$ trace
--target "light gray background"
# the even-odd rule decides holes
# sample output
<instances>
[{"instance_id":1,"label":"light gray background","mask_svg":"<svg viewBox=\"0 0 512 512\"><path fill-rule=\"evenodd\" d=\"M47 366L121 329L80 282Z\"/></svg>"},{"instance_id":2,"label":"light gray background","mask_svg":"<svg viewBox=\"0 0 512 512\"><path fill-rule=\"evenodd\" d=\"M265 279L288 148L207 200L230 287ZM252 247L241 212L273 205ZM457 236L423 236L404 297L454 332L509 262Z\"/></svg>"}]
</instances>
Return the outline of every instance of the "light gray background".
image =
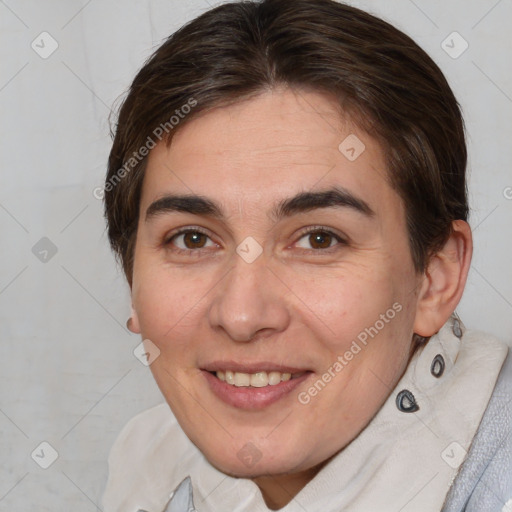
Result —
<instances>
[{"instance_id":1,"label":"light gray background","mask_svg":"<svg viewBox=\"0 0 512 512\"><path fill-rule=\"evenodd\" d=\"M101 497L107 475L106 459L114 439L129 417L163 400L148 370L131 353L141 340L124 329L129 313L128 288L110 253L104 229L101 202L93 197L93 189L102 185L110 143L107 119L115 100L126 90L138 69L162 40L186 21L209 8L208 0L162 0L131 2L124 0L46 1L0 0L1 47L0 102L1 114L0 261L0 511L52 510L81 512L101 510ZM390 2L371 0L349 2L384 17L413 37L440 64L463 107L468 129L470 159L469 176L475 251L466 292L458 311L466 326L487 331L510 343L512 339L512 185L512 76L510 67L512 0L401 0ZM443 40L455 30L469 43L469 48L455 60L440 47ZM60 455L45 471L30 456L43 440L49 442ZM45 60L30 47L43 31L48 31L60 46ZM31 249L44 236L55 245L58 253L41 262ZM50 456L47 448L36 450L36 461Z\"/></svg>"}]
</instances>

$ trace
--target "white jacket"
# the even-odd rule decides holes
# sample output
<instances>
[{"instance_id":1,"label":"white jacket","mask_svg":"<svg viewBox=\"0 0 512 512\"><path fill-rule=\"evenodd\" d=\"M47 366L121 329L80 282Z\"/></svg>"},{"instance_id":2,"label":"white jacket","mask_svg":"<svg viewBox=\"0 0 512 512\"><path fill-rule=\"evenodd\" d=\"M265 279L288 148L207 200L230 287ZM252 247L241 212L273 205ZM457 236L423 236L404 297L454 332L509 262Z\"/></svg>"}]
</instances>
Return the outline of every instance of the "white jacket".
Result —
<instances>
[{"instance_id":1,"label":"white jacket","mask_svg":"<svg viewBox=\"0 0 512 512\"><path fill-rule=\"evenodd\" d=\"M405 373L382 407L365 429L327 464L318 473L280 512L476 512L512 512L512 356L507 357L508 347L492 336L476 331L468 331L454 315L413 357ZM103 512L270 512L256 484L248 479L230 477L214 468L183 432L167 404L163 403L136 416L123 428L111 451L109 459L109 478L103 498ZM406 404L411 397L420 409L411 413L398 405L405 395Z\"/></svg>"}]
</instances>

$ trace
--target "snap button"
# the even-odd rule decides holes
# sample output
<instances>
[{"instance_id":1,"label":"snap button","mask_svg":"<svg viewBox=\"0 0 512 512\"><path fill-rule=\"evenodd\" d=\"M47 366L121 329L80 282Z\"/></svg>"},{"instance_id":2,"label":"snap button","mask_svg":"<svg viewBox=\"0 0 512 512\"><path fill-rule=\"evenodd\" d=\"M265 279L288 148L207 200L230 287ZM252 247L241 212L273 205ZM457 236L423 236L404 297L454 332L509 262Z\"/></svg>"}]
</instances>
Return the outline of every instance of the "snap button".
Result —
<instances>
[{"instance_id":1,"label":"snap button","mask_svg":"<svg viewBox=\"0 0 512 512\"><path fill-rule=\"evenodd\" d=\"M437 354L434 358L432 362L430 370L432 375L436 377L437 378L441 377L444 372L445 368L445 362L443 357L441 354Z\"/></svg>"},{"instance_id":2,"label":"snap button","mask_svg":"<svg viewBox=\"0 0 512 512\"><path fill-rule=\"evenodd\" d=\"M462 331L458 319L454 319L452 330L454 334L456 337L461 338L462 336Z\"/></svg>"},{"instance_id":3,"label":"snap button","mask_svg":"<svg viewBox=\"0 0 512 512\"><path fill-rule=\"evenodd\" d=\"M414 396L412 392L406 389L404 389L397 394L396 401L396 405L398 409L402 412L410 413L418 411L419 407Z\"/></svg>"}]
</instances>

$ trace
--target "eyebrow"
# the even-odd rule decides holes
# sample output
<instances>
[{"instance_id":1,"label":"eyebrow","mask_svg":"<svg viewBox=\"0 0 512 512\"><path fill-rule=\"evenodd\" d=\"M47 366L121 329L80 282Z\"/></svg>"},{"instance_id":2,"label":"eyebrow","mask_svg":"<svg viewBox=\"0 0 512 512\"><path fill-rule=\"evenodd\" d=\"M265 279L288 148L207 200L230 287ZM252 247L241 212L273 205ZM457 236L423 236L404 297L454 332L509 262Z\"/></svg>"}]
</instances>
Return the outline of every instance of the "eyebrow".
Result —
<instances>
[{"instance_id":1,"label":"eyebrow","mask_svg":"<svg viewBox=\"0 0 512 512\"><path fill-rule=\"evenodd\" d=\"M271 218L275 221L301 213L322 208L349 208L369 218L374 217L375 213L367 202L342 187L334 187L323 191L307 192L301 192L292 197L281 200L273 207L270 213ZM159 215L174 212L181 212L211 217L220 220L225 218L221 205L206 197L191 194L179 195L170 194L156 200L147 209L145 218L146 222L152 218Z\"/></svg>"}]
</instances>

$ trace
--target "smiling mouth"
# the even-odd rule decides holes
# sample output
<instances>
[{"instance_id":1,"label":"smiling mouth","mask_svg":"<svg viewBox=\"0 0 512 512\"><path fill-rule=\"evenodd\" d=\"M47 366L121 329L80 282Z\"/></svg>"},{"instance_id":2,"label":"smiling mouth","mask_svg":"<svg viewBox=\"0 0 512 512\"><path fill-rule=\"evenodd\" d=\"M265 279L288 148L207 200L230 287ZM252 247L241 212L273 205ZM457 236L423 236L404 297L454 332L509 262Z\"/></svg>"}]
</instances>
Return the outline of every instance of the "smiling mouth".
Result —
<instances>
[{"instance_id":1,"label":"smiling mouth","mask_svg":"<svg viewBox=\"0 0 512 512\"><path fill-rule=\"evenodd\" d=\"M228 370L218 370L209 372L225 383L237 387L252 387L259 388L269 386L274 386L286 381L292 380L300 377L308 372L304 371L293 373L274 371L260 371L253 373L247 373Z\"/></svg>"},{"instance_id":2,"label":"smiling mouth","mask_svg":"<svg viewBox=\"0 0 512 512\"><path fill-rule=\"evenodd\" d=\"M214 395L225 403L240 410L263 410L275 403L290 397L295 389L300 386L313 375L313 371L298 367L286 366L264 361L254 362L216 361L203 366L201 371L205 378L207 384Z\"/></svg>"}]
</instances>

